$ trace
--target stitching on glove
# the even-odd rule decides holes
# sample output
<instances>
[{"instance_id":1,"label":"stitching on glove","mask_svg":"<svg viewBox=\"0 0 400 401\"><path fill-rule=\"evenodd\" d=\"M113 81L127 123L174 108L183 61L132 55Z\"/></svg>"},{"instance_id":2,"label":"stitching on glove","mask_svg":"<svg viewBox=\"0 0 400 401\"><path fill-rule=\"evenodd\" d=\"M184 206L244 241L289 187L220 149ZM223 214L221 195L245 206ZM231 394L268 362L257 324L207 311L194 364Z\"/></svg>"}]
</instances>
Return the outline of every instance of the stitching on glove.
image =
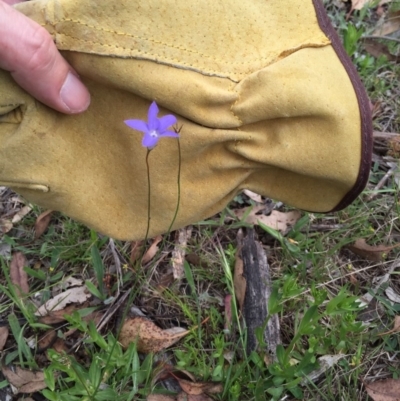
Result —
<instances>
[{"instance_id":1,"label":"stitching on glove","mask_svg":"<svg viewBox=\"0 0 400 401\"><path fill-rule=\"evenodd\" d=\"M232 61L216 58L200 52L183 47L177 46L150 38L138 36L112 30L97 27L78 20L64 18L52 24L54 26L59 23L66 22L70 22L85 26L100 32L105 32L118 35L142 40L146 40L156 44L198 55L199 56L210 59L219 63L232 65ZM305 43L291 49L286 50L281 53L272 61L268 65L272 64L278 60L304 48L315 48L324 47L331 44L327 37L328 43ZM56 33L82 41L94 44L116 48L120 48L125 50L138 51L140 52L140 50L127 47L112 45L104 43L91 41L75 37L61 32ZM270 59L269 57L262 57L247 61L237 62L233 63L236 65L244 65L252 63L256 61L262 61ZM160 55L149 53L144 54L151 54L154 56L160 57ZM47 24L40 24L45 27Z\"/></svg>"},{"instance_id":2,"label":"stitching on glove","mask_svg":"<svg viewBox=\"0 0 400 401\"><path fill-rule=\"evenodd\" d=\"M0 105L0 108L17 107L21 106L21 104L19 103L17 104L12 104Z\"/></svg>"},{"instance_id":3,"label":"stitching on glove","mask_svg":"<svg viewBox=\"0 0 400 401\"><path fill-rule=\"evenodd\" d=\"M237 83L232 83L231 88L230 86L229 91L236 94L236 98L235 102L231 105L230 110L231 114L233 115L235 119L237 119L241 127L243 125L243 121L240 118L234 111L233 109L239 101L240 100L240 96L239 91L235 88L237 87ZM235 149L236 147L236 141L235 143ZM239 130L240 130L240 128L236 128Z\"/></svg>"}]
</instances>

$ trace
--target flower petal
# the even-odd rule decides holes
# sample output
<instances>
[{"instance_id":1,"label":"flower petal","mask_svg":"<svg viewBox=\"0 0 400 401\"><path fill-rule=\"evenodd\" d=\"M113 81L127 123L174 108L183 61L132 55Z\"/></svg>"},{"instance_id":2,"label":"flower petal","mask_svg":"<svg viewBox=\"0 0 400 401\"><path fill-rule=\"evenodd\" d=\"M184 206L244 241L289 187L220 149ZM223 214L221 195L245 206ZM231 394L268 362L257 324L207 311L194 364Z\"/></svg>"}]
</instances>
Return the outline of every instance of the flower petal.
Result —
<instances>
[{"instance_id":1,"label":"flower petal","mask_svg":"<svg viewBox=\"0 0 400 401\"><path fill-rule=\"evenodd\" d=\"M148 124L149 130L157 130L158 128L158 120L157 115L159 111L159 109L155 101L153 101L150 106L148 112Z\"/></svg>"},{"instance_id":2,"label":"flower petal","mask_svg":"<svg viewBox=\"0 0 400 401\"><path fill-rule=\"evenodd\" d=\"M158 136L154 136L147 133L144 134L142 141L142 146L146 147L150 149L155 147L157 145L159 138Z\"/></svg>"},{"instance_id":3,"label":"flower petal","mask_svg":"<svg viewBox=\"0 0 400 401\"><path fill-rule=\"evenodd\" d=\"M131 128L142 132L145 133L149 130L148 126L144 121L140 120L132 119L134 120L125 120L124 122L127 126Z\"/></svg>"},{"instance_id":4,"label":"flower petal","mask_svg":"<svg viewBox=\"0 0 400 401\"><path fill-rule=\"evenodd\" d=\"M177 118L173 115L166 115L158 119L159 123L158 129L160 132L164 132L167 128L177 123Z\"/></svg>"},{"instance_id":5,"label":"flower petal","mask_svg":"<svg viewBox=\"0 0 400 401\"><path fill-rule=\"evenodd\" d=\"M165 130L167 131L165 131L161 133L159 133L159 137L178 137L179 139L179 134L176 133L171 131Z\"/></svg>"}]
</instances>

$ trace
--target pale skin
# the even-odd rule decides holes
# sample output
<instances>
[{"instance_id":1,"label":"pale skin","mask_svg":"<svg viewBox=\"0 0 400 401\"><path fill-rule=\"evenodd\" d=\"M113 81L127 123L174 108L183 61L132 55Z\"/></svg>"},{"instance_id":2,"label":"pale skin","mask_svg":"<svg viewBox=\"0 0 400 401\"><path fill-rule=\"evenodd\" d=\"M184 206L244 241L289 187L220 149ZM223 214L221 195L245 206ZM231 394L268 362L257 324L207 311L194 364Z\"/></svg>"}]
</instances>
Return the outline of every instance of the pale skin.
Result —
<instances>
[{"instance_id":1,"label":"pale skin","mask_svg":"<svg viewBox=\"0 0 400 401\"><path fill-rule=\"evenodd\" d=\"M13 8L12 5L21 2L20 0L0 0L0 69L9 71L14 79L20 86L37 99L48 106L63 113L70 114L80 113L86 110L90 103L90 93L80 80L77 74L58 51L49 33L42 27Z\"/></svg>"}]
</instances>

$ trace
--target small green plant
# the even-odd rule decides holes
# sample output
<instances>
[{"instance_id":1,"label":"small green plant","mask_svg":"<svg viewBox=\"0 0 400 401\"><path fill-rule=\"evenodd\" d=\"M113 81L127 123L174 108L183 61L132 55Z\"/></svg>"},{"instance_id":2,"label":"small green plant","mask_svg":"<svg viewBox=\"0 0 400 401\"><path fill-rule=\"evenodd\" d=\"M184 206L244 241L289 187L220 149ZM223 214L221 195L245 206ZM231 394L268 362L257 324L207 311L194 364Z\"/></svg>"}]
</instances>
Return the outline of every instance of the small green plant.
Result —
<instances>
[{"instance_id":1,"label":"small green plant","mask_svg":"<svg viewBox=\"0 0 400 401\"><path fill-rule=\"evenodd\" d=\"M92 322L87 325L79 321L79 317L75 315L73 320L77 329L81 330L86 329L89 335L89 341L92 345L91 362L89 367L77 361L73 356L51 350L47 353L51 363L45 370L45 380L48 388L43 390L43 394L49 401L68 401L72 400L103 401L114 400L118 401L133 400L146 389L147 393L150 385L150 376L153 359L151 353L141 362L134 343L131 343L127 350L123 350L113 335L109 334L106 338L99 334Z\"/></svg>"}]
</instances>

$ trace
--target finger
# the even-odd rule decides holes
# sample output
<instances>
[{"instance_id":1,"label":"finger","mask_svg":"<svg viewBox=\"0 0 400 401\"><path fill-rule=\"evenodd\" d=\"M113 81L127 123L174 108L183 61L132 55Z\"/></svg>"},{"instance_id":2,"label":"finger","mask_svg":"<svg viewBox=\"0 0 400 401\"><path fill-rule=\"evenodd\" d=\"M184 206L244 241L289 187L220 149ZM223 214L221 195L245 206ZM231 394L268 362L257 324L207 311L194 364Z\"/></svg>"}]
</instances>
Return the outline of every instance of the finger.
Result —
<instances>
[{"instance_id":1,"label":"finger","mask_svg":"<svg viewBox=\"0 0 400 401\"><path fill-rule=\"evenodd\" d=\"M39 25L0 0L0 68L10 71L13 77L18 84L40 101L61 112L72 114L84 111L90 105L90 94L69 65L59 53L51 37L45 29Z\"/></svg>"},{"instance_id":2,"label":"finger","mask_svg":"<svg viewBox=\"0 0 400 401\"><path fill-rule=\"evenodd\" d=\"M12 5L23 2L24 1L26 0L3 0L6 4L11 5Z\"/></svg>"}]
</instances>

